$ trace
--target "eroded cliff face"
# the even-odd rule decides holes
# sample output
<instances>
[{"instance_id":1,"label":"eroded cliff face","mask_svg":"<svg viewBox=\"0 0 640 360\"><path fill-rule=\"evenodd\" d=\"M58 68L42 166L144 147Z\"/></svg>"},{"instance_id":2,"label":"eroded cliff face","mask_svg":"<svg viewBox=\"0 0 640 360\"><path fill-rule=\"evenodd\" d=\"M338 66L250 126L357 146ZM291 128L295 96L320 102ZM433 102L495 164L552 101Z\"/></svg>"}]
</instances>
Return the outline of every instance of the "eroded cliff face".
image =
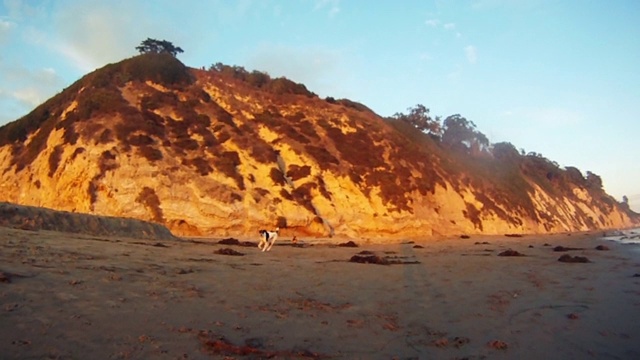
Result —
<instances>
[{"instance_id":1,"label":"eroded cliff face","mask_svg":"<svg viewBox=\"0 0 640 360\"><path fill-rule=\"evenodd\" d=\"M446 151L434 143L410 141L407 136L362 105L345 100L325 101L286 79L268 88L258 87L219 72L189 69L173 58L150 58L146 55L107 66L83 78L26 117L0 129L0 201L92 214L128 217L165 224L177 235L238 236L255 234L258 229L279 226L290 236L334 236L385 238L462 234L545 233L631 226L639 220L599 189L591 189L582 182L547 176L549 183L527 174L525 163L515 165L518 187L513 187L512 177L487 178L461 166L454 166ZM139 75L140 62L151 61L163 71ZM499 166L499 159L484 159L495 166Z\"/></svg>"}]
</instances>

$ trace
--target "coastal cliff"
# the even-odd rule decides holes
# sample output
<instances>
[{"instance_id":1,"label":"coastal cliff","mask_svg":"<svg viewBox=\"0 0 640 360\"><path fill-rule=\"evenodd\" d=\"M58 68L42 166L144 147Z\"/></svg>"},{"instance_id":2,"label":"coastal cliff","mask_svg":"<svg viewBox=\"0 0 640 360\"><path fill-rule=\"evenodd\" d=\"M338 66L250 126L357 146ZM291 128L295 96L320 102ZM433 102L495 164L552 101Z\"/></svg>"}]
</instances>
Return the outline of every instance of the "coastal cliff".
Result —
<instances>
[{"instance_id":1,"label":"coastal cliff","mask_svg":"<svg viewBox=\"0 0 640 360\"><path fill-rule=\"evenodd\" d=\"M90 73L22 118L0 128L0 201L95 215L126 217L163 224L178 236L253 235L259 229L279 226L292 234L308 236L331 236L395 238L417 236L467 234L550 233L628 227L640 224L640 216L605 193L597 175L570 167L565 169L539 155L521 153L508 143L476 145L473 141L432 136L400 118L382 118L360 103L344 99L321 99L301 85L284 78L272 79L266 74L235 67L219 66L204 70L190 68L168 54L145 54L110 65Z\"/></svg>"}]
</instances>

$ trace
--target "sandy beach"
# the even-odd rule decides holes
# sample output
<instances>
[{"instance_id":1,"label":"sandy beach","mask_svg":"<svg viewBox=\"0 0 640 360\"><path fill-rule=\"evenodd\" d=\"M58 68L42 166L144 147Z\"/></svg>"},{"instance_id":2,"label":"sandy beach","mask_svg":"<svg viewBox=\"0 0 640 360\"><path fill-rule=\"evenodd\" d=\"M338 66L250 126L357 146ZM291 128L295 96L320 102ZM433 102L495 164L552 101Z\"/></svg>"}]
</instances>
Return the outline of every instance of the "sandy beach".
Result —
<instances>
[{"instance_id":1,"label":"sandy beach","mask_svg":"<svg viewBox=\"0 0 640 360\"><path fill-rule=\"evenodd\" d=\"M511 237L503 236L436 239L424 241L410 239L398 244L370 244L353 239L359 247L343 247L302 240L294 247L285 232L270 252L262 253L255 247L218 244L218 239L146 240L0 228L0 358L10 359L392 359L640 359L640 253L626 245L600 239L598 234ZM588 258L589 263L566 263L557 260L564 255ZM387 265L349 262L355 256L386 261ZM498 256L508 249L526 256ZM553 250L558 246L580 248L561 252Z\"/></svg>"}]
</instances>

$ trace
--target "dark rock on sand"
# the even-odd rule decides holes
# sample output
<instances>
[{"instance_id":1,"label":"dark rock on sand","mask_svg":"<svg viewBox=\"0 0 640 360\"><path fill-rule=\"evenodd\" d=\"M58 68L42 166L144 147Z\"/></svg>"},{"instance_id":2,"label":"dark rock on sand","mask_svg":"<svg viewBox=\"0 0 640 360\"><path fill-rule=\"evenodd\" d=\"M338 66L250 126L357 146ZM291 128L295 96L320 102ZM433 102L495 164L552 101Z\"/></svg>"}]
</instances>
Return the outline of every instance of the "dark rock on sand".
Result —
<instances>
[{"instance_id":1,"label":"dark rock on sand","mask_svg":"<svg viewBox=\"0 0 640 360\"><path fill-rule=\"evenodd\" d=\"M298 348L291 350L277 350L267 349L263 340L257 338L253 338L245 340L245 345L236 345L224 337L214 334L209 331L200 331L197 336L202 346L202 350L206 353L213 355L224 356L224 358L235 358L238 356L260 359L282 358L289 359L316 359L327 358L328 356L310 351L306 349Z\"/></svg>"},{"instance_id":2,"label":"dark rock on sand","mask_svg":"<svg viewBox=\"0 0 640 360\"><path fill-rule=\"evenodd\" d=\"M444 348L442 347L446 347L449 345L449 341L448 338L444 337L442 338L440 338L433 341L432 344L437 347Z\"/></svg>"},{"instance_id":3,"label":"dark rock on sand","mask_svg":"<svg viewBox=\"0 0 640 360\"><path fill-rule=\"evenodd\" d=\"M520 234L519 234L505 234L506 237L514 237L519 238L524 236Z\"/></svg>"},{"instance_id":4,"label":"dark rock on sand","mask_svg":"<svg viewBox=\"0 0 640 360\"><path fill-rule=\"evenodd\" d=\"M508 348L508 344L506 342L498 340L492 340L494 341L490 341L487 345L492 348L500 350L505 350Z\"/></svg>"},{"instance_id":5,"label":"dark rock on sand","mask_svg":"<svg viewBox=\"0 0 640 360\"><path fill-rule=\"evenodd\" d=\"M246 255L230 248L225 248L217 250L213 253L221 255L239 256L243 256Z\"/></svg>"},{"instance_id":6,"label":"dark rock on sand","mask_svg":"<svg viewBox=\"0 0 640 360\"><path fill-rule=\"evenodd\" d=\"M450 345L456 348L460 348L469 343L470 343L470 339L466 337L455 337L451 339L450 339L446 337L442 337L433 341L432 344L437 347L444 348L450 346Z\"/></svg>"},{"instance_id":7,"label":"dark rock on sand","mask_svg":"<svg viewBox=\"0 0 640 360\"><path fill-rule=\"evenodd\" d=\"M599 245L594 249L602 251L606 251L610 250L609 247L608 247L604 245Z\"/></svg>"},{"instance_id":8,"label":"dark rock on sand","mask_svg":"<svg viewBox=\"0 0 640 360\"><path fill-rule=\"evenodd\" d=\"M264 349L265 347L264 343L264 339L260 338L247 338L249 339L245 339L245 345L256 349Z\"/></svg>"},{"instance_id":9,"label":"dark rock on sand","mask_svg":"<svg viewBox=\"0 0 640 360\"><path fill-rule=\"evenodd\" d=\"M517 256L515 257L527 256L523 254L518 252L519 251L511 250L512 249L501 252L501 253L498 254L498 256Z\"/></svg>"},{"instance_id":10,"label":"dark rock on sand","mask_svg":"<svg viewBox=\"0 0 640 360\"><path fill-rule=\"evenodd\" d=\"M218 240L218 244L227 245L231 245L249 247L257 247L257 244L252 242L246 241L242 242L237 239L233 238L226 238L219 241Z\"/></svg>"},{"instance_id":11,"label":"dark rock on sand","mask_svg":"<svg viewBox=\"0 0 640 360\"><path fill-rule=\"evenodd\" d=\"M226 238L219 241L218 240L218 244L229 245L240 245L240 241L238 239L232 238Z\"/></svg>"},{"instance_id":12,"label":"dark rock on sand","mask_svg":"<svg viewBox=\"0 0 640 360\"><path fill-rule=\"evenodd\" d=\"M12 274L3 272L0 272L0 283L11 283Z\"/></svg>"},{"instance_id":13,"label":"dark rock on sand","mask_svg":"<svg viewBox=\"0 0 640 360\"><path fill-rule=\"evenodd\" d=\"M557 260L561 262L574 263L589 263L590 261L588 258L580 256L573 256L566 254L564 254Z\"/></svg>"},{"instance_id":14,"label":"dark rock on sand","mask_svg":"<svg viewBox=\"0 0 640 360\"><path fill-rule=\"evenodd\" d=\"M373 252L364 250L350 258L349 262L362 263L374 264L385 265L400 265L419 264L420 262L416 260L410 260L410 257L400 256L388 256L390 255L381 256L375 255Z\"/></svg>"},{"instance_id":15,"label":"dark rock on sand","mask_svg":"<svg viewBox=\"0 0 640 360\"><path fill-rule=\"evenodd\" d=\"M461 235L460 238L463 239L468 239L471 237L468 235Z\"/></svg>"},{"instance_id":16,"label":"dark rock on sand","mask_svg":"<svg viewBox=\"0 0 640 360\"><path fill-rule=\"evenodd\" d=\"M360 247L353 241L349 241L347 242L338 244L339 247Z\"/></svg>"},{"instance_id":17,"label":"dark rock on sand","mask_svg":"<svg viewBox=\"0 0 640 360\"><path fill-rule=\"evenodd\" d=\"M423 249L424 247L425 246L418 245L414 245L413 248L416 249Z\"/></svg>"},{"instance_id":18,"label":"dark rock on sand","mask_svg":"<svg viewBox=\"0 0 640 360\"><path fill-rule=\"evenodd\" d=\"M390 263L386 258L377 256L378 255L355 255L350 258L349 262L362 263L376 264L383 265L389 265Z\"/></svg>"},{"instance_id":19,"label":"dark rock on sand","mask_svg":"<svg viewBox=\"0 0 640 360\"><path fill-rule=\"evenodd\" d=\"M575 248L569 247L558 246L554 247L553 251L558 252L562 252L580 250L585 250L582 248Z\"/></svg>"},{"instance_id":20,"label":"dark rock on sand","mask_svg":"<svg viewBox=\"0 0 640 360\"><path fill-rule=\"evenodd\" d=\"M470 339L466 337L454 337L452 342L454 347L459 348L465 345L466 344L470 343Z\"/></svg>"},{"instance_id":21,"label":"dark rock on sand","mask_svg":"<svg viewBox=\"0 0 640 360\"><path fill-rule=\"evenodd\" d=\"M374 252L367 250L363 250L358 253L358 255L374 255Z\"/></svg>"}]
</instances>

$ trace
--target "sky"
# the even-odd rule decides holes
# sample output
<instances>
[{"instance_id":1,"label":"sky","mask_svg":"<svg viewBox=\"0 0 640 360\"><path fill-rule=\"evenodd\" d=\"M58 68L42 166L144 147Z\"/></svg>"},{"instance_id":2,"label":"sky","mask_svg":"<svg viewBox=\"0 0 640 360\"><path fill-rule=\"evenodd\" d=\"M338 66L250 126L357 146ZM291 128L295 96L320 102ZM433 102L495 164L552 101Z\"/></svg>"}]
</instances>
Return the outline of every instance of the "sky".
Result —
<instances>
[{"instance_id":1,"label":"sky","mask_svg":"<svg viewBox=\"0 0 640 360\"><path fill-rule=\"evenodd\" d=\"M381 116L390 116L422 103L436 116L463 115L494 143L506 141L527 152L536 152L561 165L592 172L602 177L605 190L619 201L626 195L633 210L640 211L640 1L636 0L299 0L41 0L0 0L0 125L16 120L90 71L138 54L135 48L146 38L168 40L185 51L177 57L189 67L208 67L217 62L268 72L272 77L283 76L303 84L322 97L347 98L365 104Z\"/></svg>"}]
</instances>

